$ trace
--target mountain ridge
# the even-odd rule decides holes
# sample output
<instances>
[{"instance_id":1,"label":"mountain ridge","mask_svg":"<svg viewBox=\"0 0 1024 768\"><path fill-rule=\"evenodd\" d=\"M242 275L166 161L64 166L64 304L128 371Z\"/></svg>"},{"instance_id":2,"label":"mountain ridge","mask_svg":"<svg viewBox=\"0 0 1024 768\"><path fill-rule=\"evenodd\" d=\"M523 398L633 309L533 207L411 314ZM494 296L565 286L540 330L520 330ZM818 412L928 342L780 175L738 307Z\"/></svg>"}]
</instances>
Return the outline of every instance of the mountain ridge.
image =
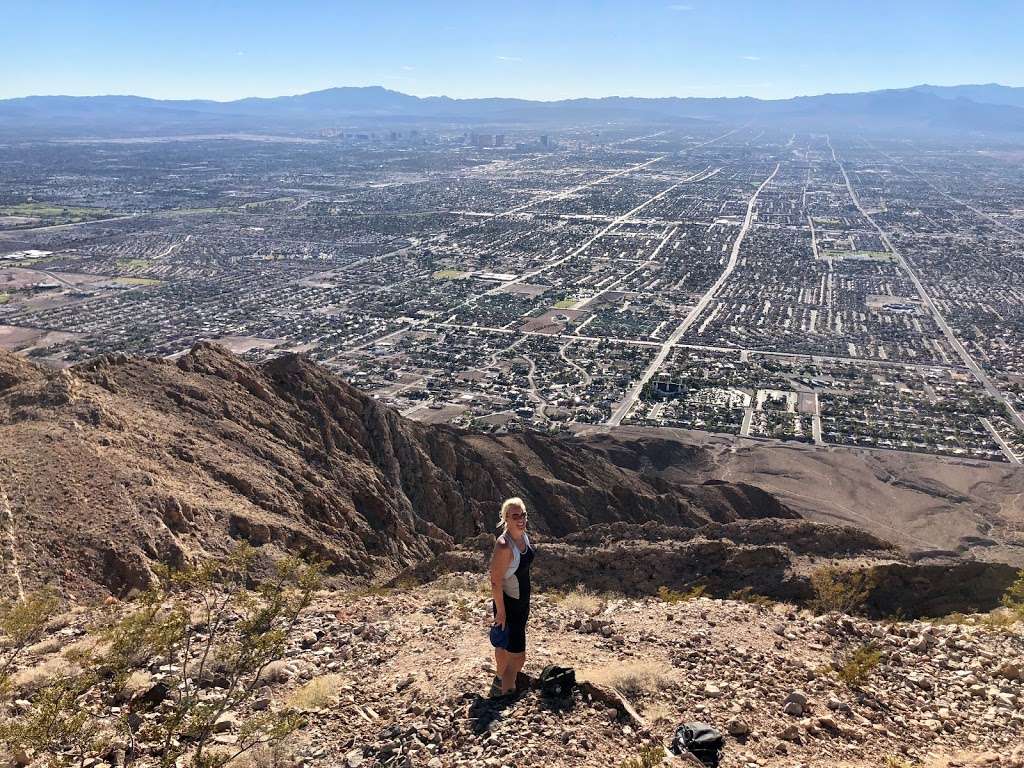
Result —
<instances>
[{"instance_id":1,"label":"mountain ridge","mask_svg":"<svg viewBox=\"0 0 1024 768\"><path fill-rule=\"evenodd\" d=\"M761 489L743 484L675 483L615 465L606 453L581 441L536 434L493 436L410 422L311 362L291 354L254 367L214 344L201 343L175 362L113 355L58 372L0 351L0 482L7 490L26 584L54 580L68 592L126 592L149 583L152 563L179 565L242 540L274 550L302 552L327 560L337 574L364 578L387 575L495 528L500 500L513 494L525 498L532 511L531 526L543 536L558 538L597 523L658 521L689 528L756 518L796 520L798 516Z\"/></svg>"},{"instance_id":2,"label":"mountain ridge","mask_svg":"<svg viewBox=\"0 0 1024 768\"><path fill-rule=\"evenodd\" d=\"M810 599L809 571L831 562L869 569L878 577L872 603L880 613L895 609L936 613L993 607L1017 571L1009 565L953 558L914 561L898 547L858 528L809 521L755 485L707 476L708 457L697 447L663 439L589 439L534 433L494 435L410 421L316 364L294 353L251 365L216 344L203 341L175 360L108 355L63 370L50 369L0 350L0 528L0 583L22 583L27 591L47 584L67 595L127 595L152 583L154 565L184 566L226 552L242 540L256 546L268 562L284 552L322 559L341 581L380 581L407 573L439 573L474 562L493 539L501 499L516 495L526 500L533 531L546 550L545 578L557 585L584 583L647 595L663 584L676 590L699 580L719 596L746 588L783 599ZM661 470L668 465L694 469L692 481L668 479Z\"/></svg>"},{"instance_id":3,"label":"mountain ridge","mask_svg":"<svg viewBox=\"0 0 1024 768\"><path fill-rule=\"evenodd\" d=\"M300 94L274 97L249 97L232 101L194 100L164 100L128 95L80 96L30 96L0 100L0 128L9 133L58 134L87 130L128 133L158 129L288 130L311 131L337 120L375 121L408 120L449 123L514 122L532 123L578 121L672 122L690 120L714 122L748 122L789 127L944 133L987 133L1016 135L1024 132L1024 88L988 84L952 86L919 85L906 88L847 93L828 93L772 100L749 97L668 97L654 98L614 96L543 101L514 98L452 98L445 96L416 97L379 86L337 87Z\"/></svg>"}]
</instances>

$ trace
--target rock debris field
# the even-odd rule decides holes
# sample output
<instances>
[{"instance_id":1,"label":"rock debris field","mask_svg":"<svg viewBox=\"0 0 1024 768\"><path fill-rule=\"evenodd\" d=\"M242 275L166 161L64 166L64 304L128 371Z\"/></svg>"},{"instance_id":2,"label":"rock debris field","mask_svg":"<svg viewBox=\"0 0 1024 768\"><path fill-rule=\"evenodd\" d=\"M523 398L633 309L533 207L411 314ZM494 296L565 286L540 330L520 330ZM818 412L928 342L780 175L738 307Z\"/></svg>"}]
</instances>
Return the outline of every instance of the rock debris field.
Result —
<instances>
[{"instance_id":1,"label":"rock debris field","mask_svg":"<svg viewBox=\"0 0 1024 768\"><path fill-rule=\"evenodd\" d=\"M763 766L1024 766L1024 627L983 625L970 619L958 624L871 621L838 614L817 615L785 605L696 598L672 602L579 593L538 593L533 598L526 672L534 676L550 662L574 667L580 678L621 693L638 718L578 690L570 707L553 707L532 689L502 704L487 697L494 670L486 635L490 604L477 575L449 574L436 582L406 590L322 593L303 618L285 659L270 668L252 710L224 716L216 741L228 748L255 711L298 706L308 721L287 743L291 763L314 768L589 766L619 766L652 745L667 744L677 722L703 720L727 734L724 768ZM878 652L861 680L850 685L834 670L864 646ZM45 657L26 658L26 666L47 664ZM74 625L62 631L70 642L77 630Z\"/></svg>"}]
</instances>

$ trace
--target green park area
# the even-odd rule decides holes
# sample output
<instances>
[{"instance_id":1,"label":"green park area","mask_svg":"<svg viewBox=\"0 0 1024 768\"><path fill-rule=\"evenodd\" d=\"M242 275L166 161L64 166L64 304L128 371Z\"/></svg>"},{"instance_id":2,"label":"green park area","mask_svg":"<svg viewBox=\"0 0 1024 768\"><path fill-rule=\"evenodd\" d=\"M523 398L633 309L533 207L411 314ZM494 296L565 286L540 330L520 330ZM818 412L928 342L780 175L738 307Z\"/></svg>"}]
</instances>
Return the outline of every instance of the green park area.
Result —
<instances>
[{"instance_id":1,"label":"green park area","mask_svg":"<svg viewBox=\"0 0 1024 768\"><path fill-rule=\"evenodd\" d=\"M883 251L858 250L852 251L827 251L822 255L835 259L862 261L871 261L896 262L896 257L891 253Z\"/></svg>"},{"instance_id":2,"label":"green park area","mask_svg":"<svg viewBox=\"0 0 1024 768\"><path fill-rule=\"evenodd\" d=\"M69 206L32 202L9 205L0 205L0 216L6 216L29 217L39 219L48 224L57 224L76 223L108 217L112 214L111 210L100 208L90 208Z\"/></svg>"},{"instance_id":3,"label":"green park area","mask_svg":"<svg viewBox=\"0 0 1024 768\"><path fill-rule=\"evenodd\" d=\"M579 300L578 298L568 297L556 302L553 306L554 309L573 309Z\"/></svg>"},{"instance_id":4,"label":"green park area","mask_svg":"<svg viewBox=\"0 0 1024 768\"><path fill-rule=\"evenodd\" d=\"M119 269L130 270L141 270L150 268L156 263L152 260L139 258L133 258L129 259L118 259L116 264Z\"/></svg>"},{"instance_id":5,"label":"green park area","mask_svg":"<svg viewBox=\"0 0 1024 768\"><path fill-rule=\"evenodd\" d=\"M471 273L454 269L443 269L433 273L432 277L437 280L466 279Z\"/></svg>"}]
</instances>

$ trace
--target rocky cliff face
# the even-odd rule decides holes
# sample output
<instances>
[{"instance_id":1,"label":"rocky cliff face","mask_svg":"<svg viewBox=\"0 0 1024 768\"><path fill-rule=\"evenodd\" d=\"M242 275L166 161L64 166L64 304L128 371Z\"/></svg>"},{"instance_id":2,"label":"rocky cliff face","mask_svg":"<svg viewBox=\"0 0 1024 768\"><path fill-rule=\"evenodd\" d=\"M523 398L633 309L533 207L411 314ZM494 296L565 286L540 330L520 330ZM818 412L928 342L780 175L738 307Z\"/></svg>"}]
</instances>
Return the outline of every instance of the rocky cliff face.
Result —
<instances>
[{"instance_id":1,"label":"rocky cliff face","mask_svg":"<svg viewBox=\"0 0 1024 768\"><path fill-rule=\"evenodd\" d=\"M796 514L759 489L744 484L675 482L645 470L677 460L702 461L698 450L668 455L664 446L619 444L605 437L598 446L578 439L533 434L493 436L410 422L300 356L287 356L253 367L214 344L201 344L175 362L110 355L61 372L43 368L0 352L0 481L12 506L9 527L26 583L54 582L69 592L104 590L121 593L148 583L154 561L180 563L228 547L233 540L326 558L337 573L366 576L390 573L493 529L501 499L521 495L530 507L532 527L549 540L569 536L595 524L656 522L686 530L713 523L725 525L755 519L796 519Z\"/></svg>"}]
</instances>

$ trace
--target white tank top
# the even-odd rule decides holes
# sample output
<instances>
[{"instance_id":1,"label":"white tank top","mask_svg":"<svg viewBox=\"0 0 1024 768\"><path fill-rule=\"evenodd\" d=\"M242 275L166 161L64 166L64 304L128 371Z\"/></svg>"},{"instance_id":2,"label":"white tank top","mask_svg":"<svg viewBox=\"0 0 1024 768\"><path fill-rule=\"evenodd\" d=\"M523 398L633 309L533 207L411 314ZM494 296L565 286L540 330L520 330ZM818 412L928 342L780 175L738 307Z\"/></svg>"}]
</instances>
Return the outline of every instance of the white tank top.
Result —
<instances>
[{"instance_id":1,"label":"white tank top","mask_svg":"<svg viewBox=\"0 0 1024 768\"><path fill-rule=\"evenodd\" d=\"M511 536L504 534L497 539L500 543L509 545L512 550L512 558L506 571L503 581L503 592L514 599L519 599L520 595L519 582L515 574L521 562L522 554ZM525 531L522 538L527 549L531 547L528 535Z\"/></svg>"}]
</instances>

